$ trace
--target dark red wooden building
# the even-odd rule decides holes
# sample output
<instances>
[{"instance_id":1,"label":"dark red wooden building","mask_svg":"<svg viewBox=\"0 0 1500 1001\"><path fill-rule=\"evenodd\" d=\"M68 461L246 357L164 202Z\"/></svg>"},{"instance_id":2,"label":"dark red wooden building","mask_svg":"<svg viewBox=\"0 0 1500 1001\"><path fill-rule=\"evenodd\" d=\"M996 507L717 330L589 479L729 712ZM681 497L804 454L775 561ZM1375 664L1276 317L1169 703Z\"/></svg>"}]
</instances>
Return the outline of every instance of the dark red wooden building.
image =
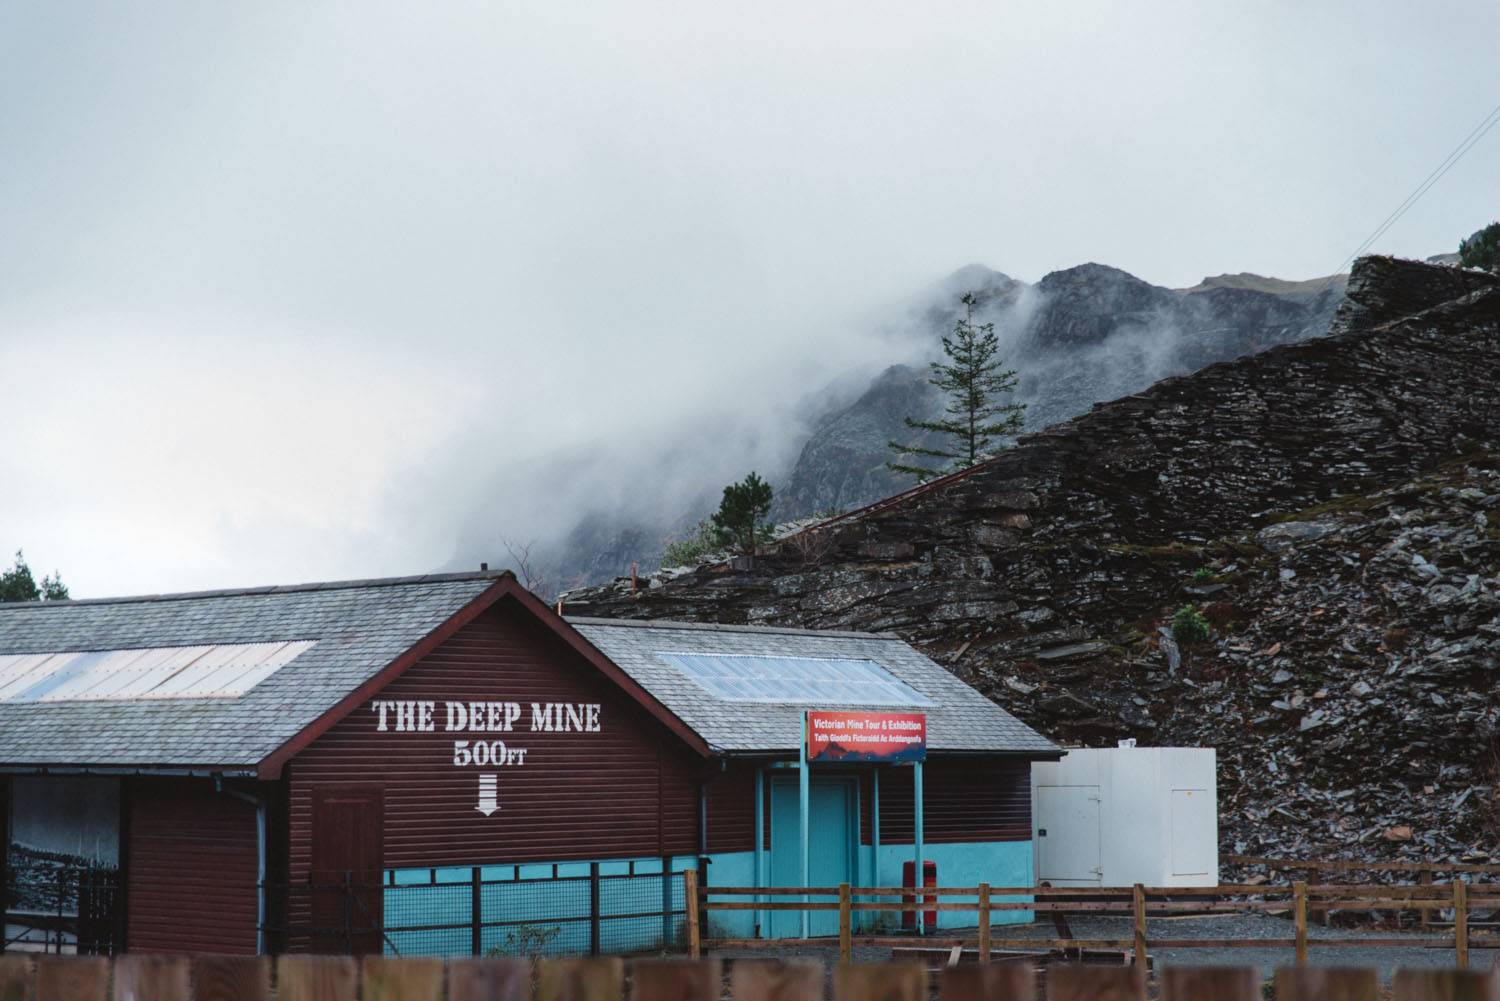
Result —
<instances>
[{"instance_id":1,"label":"dark red wooden building","mask_svg":"<svg viewBox=\"0 0 1500 1001\"><path fill-rule=\"evenodd\" d=\"M928 755L919 812L911 767L819 766L810 776L811 882L898 883L917 837L944 884L1028 885L1031 874L1029 761L1059 756L1055 747L897 639L866 634L560 618L505 574L450 575L120 599L0 605L0 871L6 947L225 953L289 950L426 953L519 949L624 951L658 946L681 933L681 871L696 866L715 885L793 885L802 875L796 767L804 708L884 707L926 714ZM778 936L799 931L774 913L742 912L722 931Z\"/></svg>"}]
</instances>

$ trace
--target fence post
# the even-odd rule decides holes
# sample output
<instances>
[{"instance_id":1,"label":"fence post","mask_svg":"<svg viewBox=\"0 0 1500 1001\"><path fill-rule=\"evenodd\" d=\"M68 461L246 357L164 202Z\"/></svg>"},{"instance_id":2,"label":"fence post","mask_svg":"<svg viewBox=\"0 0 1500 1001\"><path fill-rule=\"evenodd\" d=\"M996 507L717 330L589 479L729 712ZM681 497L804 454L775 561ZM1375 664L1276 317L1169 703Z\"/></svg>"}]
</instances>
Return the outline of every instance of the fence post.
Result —
<instances>
[{"instance_id":1,"label":"fence post","mask_svg":"<svg viewBox=\"0 0 1500 1001\"><path fill-rule=\"evenodd\" d=\"M1301 881L1293 882L1294 931L1295 937L1295 962L1297 966L1305 966L1307 962L1307 884Z\"/></svg>"},{"instance_id":2,"label":"fence post","mask_svg":"<svg viewBox=\"0 0 1500 1001\"><path fill-rule=\"evenodd\" d=\"M673 923L672 918L672 856L662 856L662 945L664 949L674 943L675 938L672 932Z\"/></svg>"},{"instance_id":3,"label":"fence post","mask_svg":"<svg viewBox=\"0 0 1500 1001\"><path fill-rule=\"evenodd\" d=\"M1145 890L1143 884L1135 883L1133 888L1134 946L1135 954L1134 961L1137 969L1143 972L1147 969L1146 921Z\"/></svg>"},{"instance_id":4,"label":"fence post","mask_svg":"<svg viewBox=\"0 0 1500 1001\"><path fill-rule=\"evenodd\" d=\"M840 963L848 963L852 961L852 909L851 884L842 881L839 885L838 901L839 905L839 941Z\"/></svg>"},{"instance_id":5,"label":"fence post","mask_svg":"<svg viewBox=\"0 0 1500 1001\"><path fill-rule=\"evenodd\" d=\"M57 904L56 941L56 953L61 956L63 947L63 934L65 907L67 872L63 869L58 869L56 875L57 890L56 895ZM44 947L42 951L46 953L45 940L44 938Z\"/></svg>"},{"instance_id":6,"label":"fence post","mask_svg":"<svg viewBox=\"0 0 1500 1001\"><path fill-rule=\"evenodd\" d=\"M471 955L476 956L482 955L482 875L480 867L471 867Z\"/></svg>"},{"instance_id":7,"label":"fence post","mask_svg":"<svg viewBox=\"0 0 1500 1001\"><path fill-rule=\"evenodd\" d=\"M987 882L981 882L978 887L978 960L981 965L990 963L991 941L990 886Z\"/></svg>"},{"instance_id":8,"label":"fence post","mask_svg":"<svg viewBox=\"0 0 1500 1001\"><path fill-rule=\"evenodd\" d=\"M696 861L697 871L697 886L701 889L709 885L709 867L712 863L712 859L706 856L699 856ZM706 911L700 904L698 912L699 918L699 924L698 931L700 939L709 937L709 931Z\"/></svg>"},{"instance_id":9,"label":"fence post","mask_svg":"<svg viewBox=\"0 0 1500 1001\"><path fill-rule=\"evenodd\" d=\"M1419 875L1419 884L1424 887L1432 887L1433 873L1431 861L1424 859L1420 866ZM1420 925L1425 932L1428 928L1430 917L1428 908L1424 907L1421 910Z\"/></svg>"},{"instance_id":10,"label":"fence post","mask_svg":"<svg viewBox=\"0 0 1500 1001\"><path fill-rule=\"evenodd\" d=\"M685 919L689 959L700 959L699 916L699 908L697 878L697 871L694 867L684 870Z\"/></svg>"},{"instance_id":11,"label":"fence post","mask_svg":"<svg viewBox=\"0 0 1500 1001\"><path fill-rule=\"evenodd\" d=\"M590 863L590 955L599 956L601 949L601 943L600 864L596 861Z\"/></svg>"},{"instance_id":12,"label":"fence post","mask_svg":"<svg viewBox=\"0 0 1500 1001\"><path fill-rule=\"evenodd\" d=\"M1454 878L1453 885L1454 925L1456 964L1460 969L1468 969L1467 893L1467 885L1461 878Z\"/></svg>"},{"instance_id":13,"label":"fence post","mask_svg":"<svg viewBox=\"0 0 1500 1001\"><path fill-rule=\"evenodd\" d=\"M1317 894L1313 893L1314 902L1310 904L1310 915L1311 919L1325 926L1329 925L1329 912L1317 903ZM1308 869L1307 886L1314 888L1320 887L1321 882L1321 870L1314 867Z\"/></svg>"},{"instance_id":14,"label":"fence post","mask_svg":"<svg viewBox=\"0 0 1500 1001\"><path fill-rule=\"evenodd\" d=\"M352 871L345 870L343 874L344 878L344 891L342 905L342 915L344 946L344 955L352 955L352 924L354 895L352 880Z\"/></svg>"}]
</instances>

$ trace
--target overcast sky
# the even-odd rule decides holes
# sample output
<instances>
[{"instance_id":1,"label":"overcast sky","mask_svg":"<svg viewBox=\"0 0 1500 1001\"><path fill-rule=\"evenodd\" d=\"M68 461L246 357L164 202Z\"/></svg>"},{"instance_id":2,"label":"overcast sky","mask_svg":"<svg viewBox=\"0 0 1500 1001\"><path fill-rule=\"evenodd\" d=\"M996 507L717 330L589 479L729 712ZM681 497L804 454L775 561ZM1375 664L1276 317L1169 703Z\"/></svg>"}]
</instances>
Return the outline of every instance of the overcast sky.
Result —
<instances>
[{"instance_id":1,"label":"overcast sky","mask_svg":"<svg viewBox=\"0 0 1500 1001\"><path fill-rule=\"evenodd\" d=\"M536 496L534 471L557 455L645 453L672 427L750 428L723 441L747 463L773 461L800 395L843 367L881 357L876 320L962 265L978 262L1025 280L1091 260L1176 288L1224 271L1302 278L1330 274L1500 101L1500 3L1468 2L881 2L288 2L0 0L0 368L8 428L0 455L0 553L22 547L37 574L57 568L78 598L415 572L506 554L456 552L459 524L487 514L516 539L536 535L590 496L630 487L574 481L569 498ZM1427 257L1500 215L1500 128L1495 129L1375 246L1380 251Z\"/></svg>"}]
</instances>

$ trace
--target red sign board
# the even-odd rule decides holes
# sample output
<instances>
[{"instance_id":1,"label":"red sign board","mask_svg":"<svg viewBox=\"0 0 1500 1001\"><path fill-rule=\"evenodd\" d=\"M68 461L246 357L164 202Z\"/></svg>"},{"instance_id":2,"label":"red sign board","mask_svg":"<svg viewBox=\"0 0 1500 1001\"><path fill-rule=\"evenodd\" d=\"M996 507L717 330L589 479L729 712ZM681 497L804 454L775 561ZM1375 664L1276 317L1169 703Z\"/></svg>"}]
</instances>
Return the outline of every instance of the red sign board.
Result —
<instances>
[{"instance_id":1,"label":"red sign board","mask_svg":"<svg viewBox=\"0 0 1500 1001\"><path fill-rule=\"evenodd\" d=\"M809 711L807 715L807 757L810 762L896 762L925 760L926 738L925 713L869 713L834 711Z\"/></svg>"}]
</instances>

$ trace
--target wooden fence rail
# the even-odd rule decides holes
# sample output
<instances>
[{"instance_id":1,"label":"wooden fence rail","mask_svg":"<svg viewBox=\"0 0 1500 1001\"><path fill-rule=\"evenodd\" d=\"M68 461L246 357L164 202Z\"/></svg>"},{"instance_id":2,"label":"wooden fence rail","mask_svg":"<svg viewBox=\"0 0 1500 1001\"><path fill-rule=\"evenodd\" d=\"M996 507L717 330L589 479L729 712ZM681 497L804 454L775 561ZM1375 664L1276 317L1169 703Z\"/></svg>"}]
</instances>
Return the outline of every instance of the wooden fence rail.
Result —
<instances>
[{"instance_id":1,"label":"wooden fence rail","mask_svg":"<svg viewBox=\"0 0 1500 1001\"><path fill-rule=\"evenodd\" d=\"M853 914L868 912L967 912L975 915L976 932L967 936L926 935L921 941L936 945L977 948L980 963L989 963L995 950L1130 949L1135 964L1144 965L1148 948L1293 948L1297 965L1306 965L1309 948L1404 946L1453 949L1457 967L1467 967L1469 948L1500 946L1500 936L1470 934L1467 917L1471 908L1500 909L1500 887L1485 885L1472 894L1466 881L1385 887L1294 882L1289 886L1237 884L1208 887L1147 888L1011 887L869 887L698 887L696 871L684 872L688 957L697 959L705 946L762 946L802 940L700 938L701 918L711 911L837 911L840 960L848 963L854 945L912 945L912 937L855 936ZM1178 914L1268 911L1291 914L1294 928L1291 939L1147 939L1146 917ZM1429 911L1453 911L1452 933L1339 939L1308 935L1308 914L1323 918L1339 910L1418 912L1427 930ZM1055 914L1131 917L1132 935L1130 939L1014 938L996 937L992 916L1009 911ZM897 900L860 900L856 897L901 897Z\"/></svg>"},{"instance_id":2,"label":"wooden fence rail","mask_svg":"<svg viewBox=\"0 0 1500 1001\"><path fill-rule=\"evenodd\" d=\"M1500 864L1486 863L1457 863L1427 860L1400 862L1367 862L1348 860L1305 860L1232 855L1220 857L1221 863L1263 867L1273 871L1305 872L1308 884L1313 887L1321 883L1323 872L1355 873L1359 872L1381 875L1408 875L1416 873L1419 885L1433 886L1435 873L1495 875L1500 872ZM1425 909L1420 916L1421 925L1425 930L1431 921Z\"/></svg>"},{"instance_id":3,"label":"wooden fence rail","mask_svg":"<svg viewBox=\"0 0 1500 1001\"><path fill-rule=\"evenodd\" d=\"M125 955L116 958L0 955L0 1001L626 1001L824 1001L828 997L825 968L816 962L732 961L727 978L721 960L637 960L628 965L619 958L532 961L514 958L397 959L306 956L183 958ZM832 1001L1061 1001L1145 1001L1147 985L1143 970L1117 967L1060 966L1049 968L1039 994L1036 971L1027 963L957 966L938 971L935 995L927 968L917 963L839 965L832 973ZM1160 971L1160 1001L1263 1001L1263 984L1255 968L1177 966ZM1376 970L1285 966L1274 973L1275 1001L1378 1001ZM1454 1001L1460 999L1500 1000L1500 977L1488 971L1398 970L1391 985L1393 1001Z\"/></svg>"}]
</instances>

